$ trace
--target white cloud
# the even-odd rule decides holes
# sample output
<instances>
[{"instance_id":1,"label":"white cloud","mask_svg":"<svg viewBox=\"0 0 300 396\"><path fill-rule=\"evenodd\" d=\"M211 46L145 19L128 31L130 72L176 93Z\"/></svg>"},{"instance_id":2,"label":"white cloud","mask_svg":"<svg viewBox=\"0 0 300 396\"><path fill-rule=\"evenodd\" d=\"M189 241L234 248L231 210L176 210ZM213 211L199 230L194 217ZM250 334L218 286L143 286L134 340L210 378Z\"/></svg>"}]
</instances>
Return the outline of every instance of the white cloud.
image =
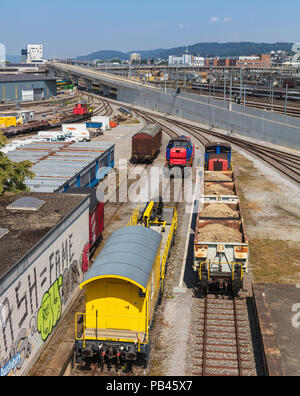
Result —
<instances>
[{"instance_id":1,"label":"white cloud","mask_svg":"<svg viewBox=\"0 0 300 396\"><path fill-rule=\"evenodd\" d=\"M228 17L226 17L225 19L224 17L224 22L227 23L231 23L232 22L232 18Z\"/></svg>"},{"instance_id":2,"label":"white cloud","mask_svg":"<svg viewBox=\"0 0 300 396\"><path fill-rule=\"evenodd\" d=\"M215 23L219 22L219 18L215 16L210 19L211 23Z\"/></svg>"},{"instance_id":3,"label":"white cloud","mask_svg":"<svg viewBox=\"0 0 300 396\"><path fill-rule=\"evenodd\" d=\"M179 25L178 23L178 26L181 30L184 26L184 25L180 23Z\"/></svg>"}]
</instances>

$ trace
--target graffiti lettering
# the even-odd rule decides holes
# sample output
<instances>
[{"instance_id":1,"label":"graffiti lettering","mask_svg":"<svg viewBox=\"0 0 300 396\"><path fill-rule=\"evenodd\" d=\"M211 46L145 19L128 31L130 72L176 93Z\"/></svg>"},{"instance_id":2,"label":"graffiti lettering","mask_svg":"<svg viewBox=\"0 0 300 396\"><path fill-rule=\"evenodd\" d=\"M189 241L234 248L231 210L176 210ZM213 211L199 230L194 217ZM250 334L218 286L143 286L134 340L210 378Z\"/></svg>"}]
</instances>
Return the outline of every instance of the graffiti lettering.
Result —
<instances>
[{"instance_id":1,"label":"graffiti lettering","mask_svg":"<svg viewBox=\"0 0 300 396\"><path fill-rule=\"evenodd\" d=\"M300 304L294 304L292 308L292 312L296 312L292 319L292 324L294 328L300 328Z\"/></svg>"},{"instance_id":2,"label":"graffiti lettering","mask_svg":"<svg viewBox=\"0 0 300 396\"><path fill-rule=\"evenodd\" d=\"M84 250L82 256L82 272L84 273L88 271L89 267L89 244L86 244L84 248Z\"/></svg>"},{"instance_id":3,"label":"graffiti lettering","mask_svg":"<svg viewBox=\"0 0 300 396\"><path fill-rule=\"evenodd\" d=\"M63 283L61 293L62 291L63 304L65 305L67 302L74 289L77 288L80 283L80 274L78 266L78 261L74 260L69 269L65 270L63 276Z\"/></svg>"},{"instance_id":4,"label":"graffiti lettering","mask_svg":"<svg viewBox=\"0 0 300 396\"><path fill-rule=\"evenodd\" d=\"M7 376L10 372L10 371L15 369L15 368L21 361L21 356L19 352L18 354L13 357L10 361L1 368L0 369L0 376Z\"/></svg>"},{"instance_id":5,"label":"graffiti lettering","mask_svg":"<svg viewBox=\"0 0 300 396\"><path fill-rule=\"evenodd\" d=\"M54 261L53 263L54 255L56 254L52 253L49 257L49 270L50 286L52 283L52 270L54 267Z\"/></svg>"},{"instance_id":6,"label":"graffiti lettering","mask_svg":"<svg viewBox=\"0 0 300 396\"><path fill-rule=\"evenodd\" d=\"M17 287L15 288L17 307L19 311L21 306L21 305L24 301L24 313L19 323L19 329L21 328L24 322L28 315L28 309L26 291L24 294L22 298L20 300L19 297L19 292L21 285L21 281L19 281L19 283Z\"/></svg>"},{"instance_id":7,"label":"graffiti lettering","mask_svg":"<svg viewBox=\"0 0 300 396\"><path fill-rule=\"evenodd\" d=\"M55 259L56 273L56 280L59 277L60 273L60 251L58 251L60 250L56 251L55 255Z\"/></svg>"},{"instance_id":8,"label":"graffiti lettering","mask_svg":"<svg viewBox=\"0 0 300 396\"><path fill-rule=\"evenodd\" d=\"M68 304L78 286L82 282L83 272L88 266L86 259L88 253L84 247L88 241L88 211L77 221L56 241L47 250L47 255L43 254L34 259L34 263L30 267L20 266L20 274L11 286L0 295L0 375L22 375L28 366L33 354L36 354L42 344L50 337L61 318L64 306Z\"/></svg>"},{"instance_id":9,"label":"graffiti lettering","mask_svg":"<svg viewBox=\"0 0 300 396\"><path fill-rule=\"evenodd\" d=\"M69 263L68 256L68 242L67 240L63 243L62 244L62 271L64 271L64 267L66 266L67 268Z\"/></svg>"},{"instance_id":10,"label":"graffiti lettering","mask_svg":"<svg viewBox=\"0 0 300 396\"><path fill-rule=\"evenodd\" d=\"M32 347L28 339L26 329L22 329L19 333L15 344L16 345L12 344L10 352L5 360L0 360L1 372L0 376L6 376L12 371L21 370L22 366L26 359L28 359L32 351Z\"/></svg>"},{"instance_id":11,"label":"graffiti lettering","mask_svg":"<svg viewBox=\"0 0 300 396\"><path fill-rule=\"evenodd\" d=\"M34 277L34 281L32 285L31 282L31 278L29 273L28 278L28 286L30 299L31 315L33 315L35 309L36 310L38 307L38 294L37 285L36 272L36 268L34 268L33 271ZM35 291L35 308L34 310L33 303L33 291Z\"/></svg>"},{"instance_id":12,"label":"graffiti lettering","mask_svg":"<svg viewBox=\"0 0 300 396\"><path fill-rule=\"evenodd\" d=\"M69 263L72 263L73 261L74 255L75 255L73 251L72 250L73 244L72 240L73 236L73 234L70 234L69 237Z\"/></svg>"},{"instance_id":13,"label":"graffiti lettering","mask_svg":"<svg viewBox=\"0 0 300 396\"><path fill-rule=\"evenodd\" d=\"M8 323L10 327L10 337L13 342L14 342L14 336L12 322L11 318L12 314L12 309L9 302L8 298L6 298L3 303L1 307L1 312L3 312L6 316L1 315L1 317L3 321L2 325L2 329L4 344L5 352L7 353L8 348L7 345L7 336L6 331ZM6 309L5 307L6 305Z\"/></svg>"},{"instance_id":14,"label":"graffiti lettering","mask_svg":"<svg viewBox=\"0 0 300 396\"><path fill-rule=\"evenodd\" d=\"M44 342L52 332L58 321L60 319L62 306L61 301L59 290L62 284L62 275L54 283L50 288L48 292L45 293L41 303L41 307L38 312L37 321L37 328Z\"/></svg>"}]
</instances>

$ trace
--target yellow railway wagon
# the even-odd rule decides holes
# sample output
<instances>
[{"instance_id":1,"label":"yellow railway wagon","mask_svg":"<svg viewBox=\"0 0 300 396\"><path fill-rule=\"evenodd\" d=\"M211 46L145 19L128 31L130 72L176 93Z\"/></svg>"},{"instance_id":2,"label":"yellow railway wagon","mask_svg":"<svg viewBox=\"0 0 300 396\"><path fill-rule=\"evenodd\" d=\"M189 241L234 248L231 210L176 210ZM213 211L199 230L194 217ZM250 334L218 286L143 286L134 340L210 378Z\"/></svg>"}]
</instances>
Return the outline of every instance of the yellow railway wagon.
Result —
<instances>
[{"instance_id":1,"label":"yellow railway wagon","mask_svg":"<svg viewBox=\"0 0 300 396\"><path fill-rule=\"evenodd\" d=\"M144 211L149 217L151 212L152 220L143 221L138 226L138 217L135 212L129 226L113 233L91 268L87 273L80 287L85 288L86 304L85 313L76 314L76 335L76 363L85 362L88 367L94 359L98 360L102 370L105 362L110 363L114 360L118 370L121 361L130 362L142 362L146 367L150 351L150 342L149 331L153 323L156 310L163 292L163 285L165 276L167 261L175 237L177 224L177 213L175 208L165 209L166 217L158 219L153 217L155 206L152 202ZM81 322L82 326L80 331L77 324Z\"/></svg>"}]
</instances>

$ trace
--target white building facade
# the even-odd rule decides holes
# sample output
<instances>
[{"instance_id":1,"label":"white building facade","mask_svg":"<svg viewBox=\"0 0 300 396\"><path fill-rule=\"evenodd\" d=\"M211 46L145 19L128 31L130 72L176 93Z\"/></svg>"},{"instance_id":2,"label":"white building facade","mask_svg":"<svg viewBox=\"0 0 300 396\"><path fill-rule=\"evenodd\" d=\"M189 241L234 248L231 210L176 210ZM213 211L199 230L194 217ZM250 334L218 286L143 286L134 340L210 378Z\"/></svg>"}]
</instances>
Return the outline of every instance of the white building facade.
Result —
<instances>
[{"instance_id":1,"label":"white building facade","mask_svg":"<svg viewBox=\"0 0 300 396\"><path fill-rule=\"evenodd\" d=\"M39 45L29 44L27 46L27 58L26 62L29 63L43 63L43 45Z\"/></svg>"},{"instance_id":2,"label":"white building facade","mask_svg":"<svg viewBox=\"0 0 300 396\"><path fill-rule=\"evenodd\" d=\"M200 57L196 57L190 54L185 54L181 56L169 56L169 66L181 65L182 66L204 66L205 60L204 58Z\"/></svg>"}]
</instances>

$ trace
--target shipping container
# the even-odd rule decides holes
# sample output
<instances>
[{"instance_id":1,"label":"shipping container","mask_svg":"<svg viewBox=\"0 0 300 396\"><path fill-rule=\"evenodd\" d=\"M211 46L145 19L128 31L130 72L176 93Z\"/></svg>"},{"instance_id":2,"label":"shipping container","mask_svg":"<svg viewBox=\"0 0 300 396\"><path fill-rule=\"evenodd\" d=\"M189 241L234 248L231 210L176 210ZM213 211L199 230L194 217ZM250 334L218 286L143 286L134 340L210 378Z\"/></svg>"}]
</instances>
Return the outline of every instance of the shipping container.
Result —
<instances>
[{"instance_id":1,"label":"shipping container","mask_svg":"<svg viewBox=\"0 0 300 396\"><path fill-rule=\"evenodd\" d=\"M102 128L103 124L104 123L98 122L100 123L94 122L89 122L85 124L87 125L86 126L89 130L89 128L94 129Z\"/></svg>"},{"instance_id":2,"label":"shipping container","mask_svg":"<svg viewBox=\"0 0 300 396\"><path fill-rule=\"evenodd\" d=\"M91 122L94 123L100 123L104 124L102 126L103 130L110 130L110 118L107 116L95 116L91 118Z\"/></svg>"},{"instance_id":3,"label":"shipping container","mask_svg":"<svg viewBox=\"0 0 300 396\"><path fill-rule=\"evenodd\" d=\"M17 122L17 121L15 116L3 116L1 117L0 118L0 128L7 128L12 126L16 126Z\"/></svg>"}]
</instances>

